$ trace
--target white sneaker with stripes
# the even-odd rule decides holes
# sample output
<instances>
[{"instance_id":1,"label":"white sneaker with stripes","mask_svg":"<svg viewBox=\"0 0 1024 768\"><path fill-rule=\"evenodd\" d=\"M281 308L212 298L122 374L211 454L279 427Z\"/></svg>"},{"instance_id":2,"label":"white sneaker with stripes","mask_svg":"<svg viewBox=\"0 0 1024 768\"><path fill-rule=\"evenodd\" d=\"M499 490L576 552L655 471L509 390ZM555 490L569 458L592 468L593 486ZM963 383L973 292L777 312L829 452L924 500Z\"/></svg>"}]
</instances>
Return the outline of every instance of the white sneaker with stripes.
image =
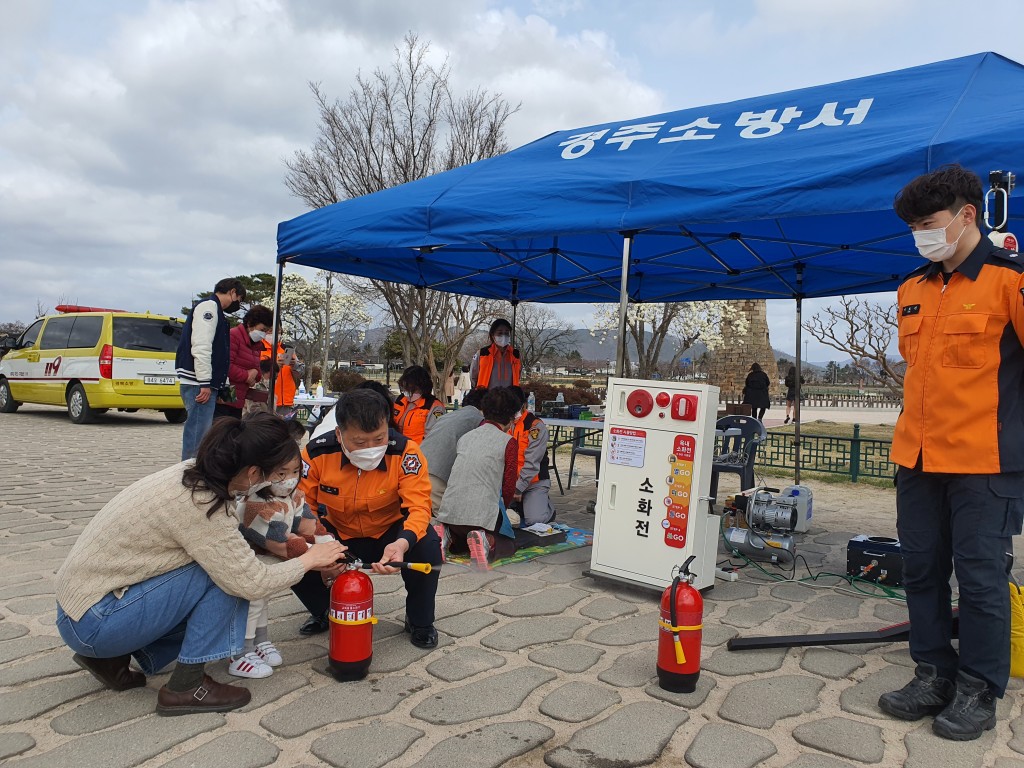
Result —
<instances>
[{"instance_id":1,"label":"white sneaker with stripes","mask_svg":"<svg viewBox=\"0 0 1024 768\"><path fill-rule=\"evenodd\" d=\"M273 674L273 668L254 652L249 652L244 655L236 659L232 660L228 668L229 674L238 677L253 679L259 679L268 677Z\"/></svg>"},{"instance_id":2,"label":"white sneaker with stripes","mask_svg":"<svg viewBox=\"0 0 1024 768\"><path fill-rule=\"evenodd\" d=\"M283 664L283 659L280 653L274 644L270 640L255 644L255 653L267 664L272 667L276 667Z\"/></svg>"}]
</instances>

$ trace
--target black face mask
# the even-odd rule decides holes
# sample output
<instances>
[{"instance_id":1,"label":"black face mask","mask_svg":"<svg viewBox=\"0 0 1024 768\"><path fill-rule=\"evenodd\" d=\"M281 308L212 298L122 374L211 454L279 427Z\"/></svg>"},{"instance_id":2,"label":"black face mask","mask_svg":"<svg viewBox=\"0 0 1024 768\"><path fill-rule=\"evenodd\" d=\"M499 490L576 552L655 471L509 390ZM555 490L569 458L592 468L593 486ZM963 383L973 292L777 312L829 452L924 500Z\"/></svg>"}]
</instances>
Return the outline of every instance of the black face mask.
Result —
<instances>
[{"instance_id":1,"label":"black face mask","mask_svg":"<svg viewBox=\"0 0 1024 768\"><path fill-rule=\"evenodd\" d=\"M236 300L231 303L224 311L229 314L239 311L241 305L240 301Z\"/></svg>"}]
</instances>

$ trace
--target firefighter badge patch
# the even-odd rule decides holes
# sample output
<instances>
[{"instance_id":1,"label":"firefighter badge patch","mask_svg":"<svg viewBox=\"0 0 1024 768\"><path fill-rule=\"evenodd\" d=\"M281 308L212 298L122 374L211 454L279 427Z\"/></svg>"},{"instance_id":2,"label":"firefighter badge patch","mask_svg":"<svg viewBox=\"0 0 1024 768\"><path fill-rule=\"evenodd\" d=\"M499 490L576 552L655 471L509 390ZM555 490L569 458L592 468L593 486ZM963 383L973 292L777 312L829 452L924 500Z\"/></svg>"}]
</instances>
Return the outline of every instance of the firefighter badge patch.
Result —
<instances>
[{"instance_id":1,"label":"firefighter badge patch","mask_svg":"<svg viewBox=\"0 0 1024 768\"><path fill-rule=\"evenodd\" d=\"M408 454L403 457L401 466L404 474L407 475L417 475L421 468L422 464L418 456L414 454Z\"/></svg>"}]
</instances>

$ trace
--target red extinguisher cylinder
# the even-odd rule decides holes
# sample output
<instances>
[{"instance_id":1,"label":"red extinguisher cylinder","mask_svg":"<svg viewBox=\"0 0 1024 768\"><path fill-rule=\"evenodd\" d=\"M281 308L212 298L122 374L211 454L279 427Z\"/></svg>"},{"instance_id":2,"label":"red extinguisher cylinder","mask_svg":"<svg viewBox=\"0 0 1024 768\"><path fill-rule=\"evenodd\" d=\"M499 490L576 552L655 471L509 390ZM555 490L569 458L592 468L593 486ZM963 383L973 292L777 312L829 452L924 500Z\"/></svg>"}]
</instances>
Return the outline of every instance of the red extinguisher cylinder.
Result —
<instances>
[{"instance_id":1,"label":"red extinguisher cylinder","mask_svg":"<svg viewBox=\"0 0 1024 768\"><path fill-rule=\"evenodd\" d=\"M660 608L658 656L657 669L659 687L670 692L687 693L694 692L699 678L703 613L703 599L699 591L692 586L688 567L691 557L663 593Z\"/></svg>"},{"instance_id":2,"label":"red extinguisher cylinder","mask_svg":"<svg viewBox=\"0 0 1024 768\"><path fill-rule=\"evenodd\" d=\"M372 642L373 626L377 620L373 613L373 588L371 579L357 568L343 571L336 579L331 590L328 618L330 624L328 669L338 681L350 681L362 679L367 675L372 659Z\"/></svg>"}]
</instances>

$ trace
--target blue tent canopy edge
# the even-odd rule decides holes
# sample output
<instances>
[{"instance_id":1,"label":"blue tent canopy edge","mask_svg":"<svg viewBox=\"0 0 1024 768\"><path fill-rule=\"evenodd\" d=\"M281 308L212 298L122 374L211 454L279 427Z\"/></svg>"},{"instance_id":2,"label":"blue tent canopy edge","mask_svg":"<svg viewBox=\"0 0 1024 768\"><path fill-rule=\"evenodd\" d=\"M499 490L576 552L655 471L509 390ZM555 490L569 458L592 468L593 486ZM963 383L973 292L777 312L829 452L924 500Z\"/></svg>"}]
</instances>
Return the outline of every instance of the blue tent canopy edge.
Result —
<instances>
[{"instance_id":1,"label":"blue tent canopy edge","mask_svg":"<svg viewBox=\"0 0 1024 768\"><path fill-rule=\"evenodd\" d=\"M320 208L278 225L278 261L488 298L555 303L618 302L625 234L632 234L628 280L629 299L640 302L827 296L892 290L920 261L906 227L892 212L893 195L912 177L955 161L987 178L989 170L1021 168L1024 155L1024 66L994 53L983 53L903 70L777 94L552 133L511 152L387 190ZM1011 197L1010 217L1020 216L1023 201Z\"/></svg>"}]
</instances>

